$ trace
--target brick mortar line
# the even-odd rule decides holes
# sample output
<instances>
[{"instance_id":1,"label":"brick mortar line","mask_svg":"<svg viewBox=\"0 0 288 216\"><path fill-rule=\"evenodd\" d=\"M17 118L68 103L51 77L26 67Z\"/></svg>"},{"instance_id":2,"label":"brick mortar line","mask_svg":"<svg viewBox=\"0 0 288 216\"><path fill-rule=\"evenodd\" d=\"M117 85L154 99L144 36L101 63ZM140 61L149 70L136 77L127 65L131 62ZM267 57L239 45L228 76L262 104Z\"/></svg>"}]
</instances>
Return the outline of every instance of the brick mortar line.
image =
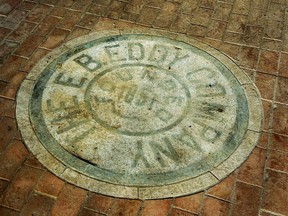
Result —
<instances>
[{"instance_id":1,"label":"brick mortar line","mask_svg":"<svg viewBox=\"0 0 288 216\"><path fill-rule=\"evenodd\" d=\"M14 211L18 212L20 215L20 210L7 206L3 204L0 204L0 208L1 206ZM1 200L1 199L0 198L0 200Z\"/></svg>"},{"instance_id":2,"label":"brick mortar line","mask_svg":"<svg viewBox=\"0 0 288 216\"><path fill-rule=\"evenodd\" d=\"M270 170L271 170L275 172L280 173L287 175L288 175L288 170L287 172L275 169L268 167L265 169Z\"/></svg>"},{"instance_id":3,"label":"brick mortar line","mask_svg":"<svg viewBox=\"0 0 288 216\"><path fill-rule=\"evenodd\" d=\"M137 213L137 216L141 216L144 208L144 200L142 200L141 203L139 210ZM138 197L139 197L139 196L138 195Z\"/></svg>"},{"instance_id":4,"label":"brick mortar line","mask_svg":"<svg viewBox=\"0 0 288 216\"><path fill-rule=\"evenodd\" d=\"M85 189L85 190L87 193L86 192L86 197L82 203L78 211L78 215L80 215L81 211L82 212L86 205L90 196L90 194L91 192Z\"/></svg>"},{"instance_id":5,"label":"brick mortar line","mask_svg":"<svg viewBox=\"0 0 288 216\"><path fill-rule=\"evenodd\" d=\"M204 200L206 196L206 191L203 191L203 193L201 199L200 204L198 208L197 215L200 215L202 209L204 204Z\"/></svg>"},{"instance_id":6,"label":"brick mortar line","mask_svg":"<svg viewBox=\"0 0 288 216\"><path fill-rule=\"evenodd\" d=\"M186 213L193 214L195 214L195 212L192 212L182 208L175 206L171 207L174 209L180 210ZM198 213L197 214L198 216Z\"/></svg>"},{"instance_id":7,"label":"brick mortar line","mask_svg":"<svg viewBox=\"0 0 288 216\"><path fill-rule=\"evenodd\" d=\"M224 199L220 197L218 197L214 195L208 193L208 194L205 195L208 197L209 197L222 201L229 203L231 203L231 200ZM207 192L208 192L208 191L207 190Z\"/></svg>"},{"instance_id":8,"label":"brick mortar line","mask_svg":"<svg viewBox=\"0 0 288 216\"><path fill-rule=\"evenodd\" d=\"M269 118L268 135L268 139L266 145L266 151L264 165L264 171L262 179L262 183L263 187L260 193L260 197L258 210L258 214L260 215L263 203L264 193L266 186L266 180L268 165L268 161L270 154L270 148L271 136L271 132L273 132L273 122L275 105L275 101L277 92L278 76L275 78L274 85L273 94L271 107L269 113L270 114ZM282 43L281 47L282 49L277 53L279 53L277 65L277 75L279 74L280 61L281 57L281 50L283 49L284 41L284 35L282 32ZM268 5L268 11L269 11L271 4L271 2L269 2ZM285 25L285 15L284 18L283 22ZM261 43L262 46L263 41L263 37ZM269 23L266 23L266 29L268 24ZM259 53L259 59L260 57L260 51ZM259 62L258 62L257 67L258 69L258 66Z\"/></svg>"}]
</instances>

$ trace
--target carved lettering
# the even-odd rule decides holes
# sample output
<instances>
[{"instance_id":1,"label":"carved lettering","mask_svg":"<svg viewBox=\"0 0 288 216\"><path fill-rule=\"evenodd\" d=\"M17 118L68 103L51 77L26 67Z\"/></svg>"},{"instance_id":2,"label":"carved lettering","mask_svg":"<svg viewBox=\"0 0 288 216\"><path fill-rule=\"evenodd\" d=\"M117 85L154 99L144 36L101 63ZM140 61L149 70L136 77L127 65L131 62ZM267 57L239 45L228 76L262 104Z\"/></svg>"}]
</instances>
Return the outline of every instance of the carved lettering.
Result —
<instances>
[{"instance_id":1,"label":"carved lettering","mask_svg":"<svg viewBox=\"0 0 288 216\"><path fill-rule=\"evenodd\" d=\"M164 155L175 162L176 163L178 163L180 159L177 153L173 147L170 140L166 137L163 140L165 144L166 148L162 147L163 146L159 144L154 141L149 142L149 145L152 150L153 151L155 160L158 161L161 166L162 167L163 167L167 166L164 159L163 159L162 155Z\"/></svg>"},{"instance_id":2,"label":"carved lettering","mask_svg":"<svg viewBox=\"0 0 288 216\"><path fill-rule=\"evenodd\" d=\"M128 43L128 59L131 60L142 60L144 57L144 46L140 43Z\"/></svg>"},{"instance_id":3,"label":"carved lettering","mask_svg":"<svg viewBox=\"0 0 288 216\"><path fill-rule=\"evenodd\" d=\"M157 62L158 64L164 62L166 60L168 53L168 47L163 45L155 44L157 45L154 45L151 52L149 56L149 59L148 60Z\"/></svg>"},{"instance_id":4,"label":"carved lettering","mask_svg":"<svg viewBox=\"0 0 288 216\"><path fill-rule=\"evenodd\" d=\"M110 60L110 62L115 62L124 61L127 59L125 58L121 58L119 51L119 49L120 45L118 44L114 45L105 46L104 49Z\"/></svg>"},{"instance_id":5,"label":"carved lettering","mask_svg":"<svg viewBox=\"0 0 288 216\"><path fill-rule=\"evenodd\" d=\"M53 82L53 83L62 85L71 87L80 88L82 87L87 79L86 78L82 78L78 83L73 80L73 78L69 77L65 77L64 79L64 75L63 73L59 73L58 75Z\"/></svg>"},{"instance_id":6,"label":"carved lettering","mask_svg":"<svg viewBox=\"0 0 288 216\"><path fill-rule=\"evenodd\" d=\"M144 163L145 167L149 168L151 166L148 161L144 154L143 149L143 142L144 141L141 140L137 141L137 153L135 157L133 162L132 167L136 167L139 163L141 160Z\"/></svg>"},{"instance_id":7,"label":"carved lettering","mask_svg":"<svg viewBox=\"0 0 288 216\"><path fill-rule=\"evenodd\" d=\"M193 136L193 134L186 129L184 128L182 128L181 132L178 134L172 135L172 137L176 140L180 141L183 144L193 149L198 152L201 152L202 150L199 144Z\"/></svg>"},{"instance_id":8,"label":"carved lettering","mask_svg":"<svg viewBox=\"0 0 288 216\"><path fill-rule=\"evenodd\" d=\"M83 67L87 70L91 72L92 72L100 68L101 68L102 64L98 61L97 60L93 60L92 57L86 54L83 54L78 57L74 59L74 61Z\"/></svg>"}]
</instances>

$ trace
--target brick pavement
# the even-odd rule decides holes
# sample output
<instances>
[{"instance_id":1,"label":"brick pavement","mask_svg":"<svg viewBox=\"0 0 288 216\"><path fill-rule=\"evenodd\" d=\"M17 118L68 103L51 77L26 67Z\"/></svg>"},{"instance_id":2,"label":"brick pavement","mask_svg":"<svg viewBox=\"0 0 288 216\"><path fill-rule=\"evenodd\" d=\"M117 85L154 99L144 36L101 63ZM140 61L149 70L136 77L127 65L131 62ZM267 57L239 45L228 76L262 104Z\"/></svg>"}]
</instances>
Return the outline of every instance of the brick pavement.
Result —
<instances>
[{"instance_id":1,"label":"brick pavement","mask_svg":"<svg viewBox=\"0 0 288 216\"><path fill-rule=\"evenodd\" d=\"M288 74L288 0L282 0L163 0L7 0L0 0L0 170L0 215L79 215L83 216L98 215L188 216L197 215L269 216L288 215ZM56 47L67 41L79 36L106 29L135 27L164 29L173 32L187 35L209 44L232 57L247 73L260 90L265 114L263 133L260 142L243 165L219 184L203 192L189 196L170 199L145 201L121 199L92 193L64 182L44 168L25 147L17 130L15 115L15 96L21 82L39 59Z\"/></svg>"}]
</instances>

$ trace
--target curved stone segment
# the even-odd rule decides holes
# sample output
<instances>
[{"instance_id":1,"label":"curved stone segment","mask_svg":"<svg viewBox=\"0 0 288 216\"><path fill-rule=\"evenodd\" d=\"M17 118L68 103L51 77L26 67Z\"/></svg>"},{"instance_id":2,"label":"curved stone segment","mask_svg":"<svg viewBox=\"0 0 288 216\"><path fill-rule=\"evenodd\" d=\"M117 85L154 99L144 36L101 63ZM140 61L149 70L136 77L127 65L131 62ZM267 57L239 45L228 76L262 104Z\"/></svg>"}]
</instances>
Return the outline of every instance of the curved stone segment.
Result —
<instances>
[{"instance_id":1,"label":"curved stone segment","mask_svg":"<svg viewBox=\"0 0 288 216\"><path fill-rule=\"evenodd\" d=\"M22 85L17 98L17 118L22 135L27 146L47 168L60 177L83 188L108 195L131 198L151 199L190 194L207 188L215 184L234 170L246 159L258 141L262 118L262 106L258 91L254 85L246 75L231 59L209 46L184 36L170 35L164 31L116 30L88 35L76 39L56 49L36 65Z\"/></svg>"}]
</instances>

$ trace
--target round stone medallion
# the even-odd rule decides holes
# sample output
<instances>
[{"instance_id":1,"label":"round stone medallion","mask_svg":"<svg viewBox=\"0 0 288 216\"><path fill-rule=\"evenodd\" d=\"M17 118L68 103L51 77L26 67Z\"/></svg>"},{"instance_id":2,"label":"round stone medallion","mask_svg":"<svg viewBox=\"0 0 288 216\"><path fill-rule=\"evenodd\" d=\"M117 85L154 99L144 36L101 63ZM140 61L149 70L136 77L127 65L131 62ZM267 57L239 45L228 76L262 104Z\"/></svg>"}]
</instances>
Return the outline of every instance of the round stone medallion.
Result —
<instances>
[{"instance_id":1,"label":"round stone medallion","mask_svg":"<svg viewBox=\"0 0 288 216\"><path fill-rule=\"evenodd\" d=\"M175 35L164 31L142 30L114 30L80 37L56 49L36 65L23 83L17 97L17 119L23 139L28 147L47 168L60 177L72 183L89 190L118 197L150 199L179 196L194 193L205 189L215 184L232 172L247 158L257 142L261 131L262 105L257 89L243 71L228 57L209 46L181 35Z\"/></svg>"}]
</instances>

